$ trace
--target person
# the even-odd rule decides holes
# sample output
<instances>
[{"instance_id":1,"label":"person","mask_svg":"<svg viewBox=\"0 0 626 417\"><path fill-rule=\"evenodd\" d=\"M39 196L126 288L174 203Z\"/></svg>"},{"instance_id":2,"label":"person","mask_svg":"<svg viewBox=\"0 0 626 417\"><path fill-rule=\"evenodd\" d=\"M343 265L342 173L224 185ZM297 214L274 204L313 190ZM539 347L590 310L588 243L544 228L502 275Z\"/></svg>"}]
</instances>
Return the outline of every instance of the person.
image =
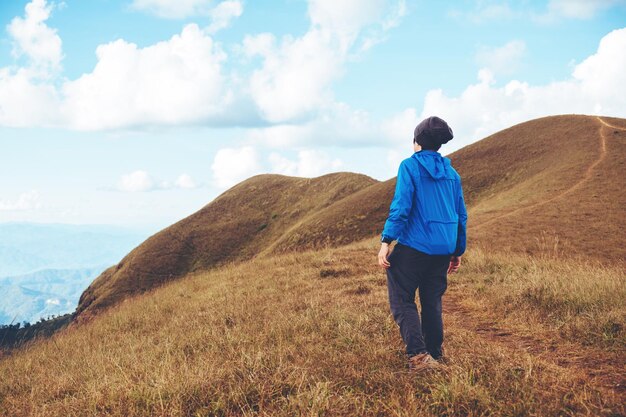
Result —
<instances>
[{"instance_id":1,"label":"person","mask_svg":"<svg viewBox=\"0 0 626 417\"><path fill-rule=\"evenodd\" d=\"M440 118L433 116L422 121L415 128L413 138L414 154L403 160L399 166L394 195L382 233L378 262L386 271L390 309L405 344L409 370L420 370L439 367L442 360L443 325L442 316L442 297L447 288L447 274L457 272L466 248L466 232L467 214L459 175L449 160L438 152L441 146L453 138L453 132L446 122ZM421 322L415 301L417 289L421 306ZM395 240L396 244L391 252L389 244Z\"/></svg>"}]
</instances>

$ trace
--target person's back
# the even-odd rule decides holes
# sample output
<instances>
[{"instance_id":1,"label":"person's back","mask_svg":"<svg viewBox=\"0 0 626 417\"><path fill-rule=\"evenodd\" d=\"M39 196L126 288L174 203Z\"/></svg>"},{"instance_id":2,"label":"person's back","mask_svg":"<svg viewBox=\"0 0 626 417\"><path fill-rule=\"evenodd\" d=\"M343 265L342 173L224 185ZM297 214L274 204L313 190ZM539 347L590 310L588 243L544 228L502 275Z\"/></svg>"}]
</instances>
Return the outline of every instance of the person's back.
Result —
<instances>
[{"instance_id":1,"label":"person's back","mask_svg":"<svg viewBox=\"0 0 626 417\"><path fill-rule=\"evenodd\" d=\"M407 215L406 225L403 225L401 216L396 222L394 215L389 217L389 228L398 228L397 241L431 255L454 254L461 254L464 248L457 248L457 243L464 245L464 239L458 239L458 234L465 232L459 228L459 217L464 208L460 177L451 164L449 159L441 156L438 152L430 150L420 150L402 162L396 189L400 188L400 195L404 193L411 193L410 211ZM406 211L409 206L399 197L393 200L390 211Z\"/></svg>"},{"instance_id":2,"label":"person's back","mask_svg":"<svg viewBox=\"0 0 626 417\"><path fill-rule=\"evenodd\" d=\"M442 354L443 328L441 298L447 287L447 272L456 272L466 245L466 228L467 214L459 175L452 166L449 159L441 156L438 151L441 145L453 138L452 131L444 121L435 116L421 122L416 128L414 134L414 154L400 163L393 201L382 234L382 243L379 258L380 265L386 268L391 312L399 326L405 344L410 366L416 368L431 366ZM422 310L421 323L415 302L415 293L418 288ZM389 244L394 240L398 240L393 252L389 256Z\"/></svg>"}]
</instances>

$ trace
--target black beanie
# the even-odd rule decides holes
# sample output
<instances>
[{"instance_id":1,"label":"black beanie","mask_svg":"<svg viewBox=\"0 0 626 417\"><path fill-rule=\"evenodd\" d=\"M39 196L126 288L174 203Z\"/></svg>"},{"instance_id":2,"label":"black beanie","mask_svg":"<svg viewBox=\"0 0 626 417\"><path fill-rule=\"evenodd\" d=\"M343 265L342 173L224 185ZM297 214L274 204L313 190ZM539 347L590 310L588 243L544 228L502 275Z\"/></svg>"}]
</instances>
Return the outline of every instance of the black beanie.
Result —
<instances>
[{"instance_id":1,"label":"black beanie","mask_svg":"<svg viewBox=\"0 0 626 417\"><path fill-rule=\"evenodd\" d=\"M425 119L416 126L414 133L414 141L421 145L429 148L438 146L446 143L453 138L453 132L446 122L442 119L436 116L432 116Z\"/></svg>"}]
</instances>

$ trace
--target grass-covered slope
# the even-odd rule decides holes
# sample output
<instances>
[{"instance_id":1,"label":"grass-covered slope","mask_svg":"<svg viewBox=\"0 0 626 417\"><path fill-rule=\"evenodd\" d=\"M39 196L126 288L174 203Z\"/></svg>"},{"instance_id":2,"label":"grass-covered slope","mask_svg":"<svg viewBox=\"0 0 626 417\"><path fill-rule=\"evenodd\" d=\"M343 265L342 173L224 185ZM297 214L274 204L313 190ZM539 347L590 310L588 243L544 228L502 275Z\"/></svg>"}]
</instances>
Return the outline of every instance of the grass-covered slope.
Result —
<instances>
[{"instance_id":1,"label":"grass-covered slope","mask_svg":"<svg viewBox=\"0 0 626 417\"><path fill-rule=\"evenodd\" d=\"M346 246L264 257L194 273L109 309L87 324L66 328L51 338L21 349L0 361L0 415L10 417L96 415L121 416L289 416L300 415L333 416L624 416L626 378L623 372L626 281L620 268L578 262L562 263L548 253L545 257L485 252L471 247L458 275L449 276L449 290L444 297L445 351L450 360L445 372L415 376L406 372L401 337L389 312L385 275L376 264L378 241L374 238Z\"/></svg>"},{"instance_id":2,"label":"grass-covered slope","mask_svg":"<svg viewBox=\"0 0 626 417\"><path fill-rule=\"evenodd\" d=\"M235 186L222 194L197 212L177 222L152 236L132 251L116 265L103 272L87 289L81 296L77 310L79 319L91 316L97 311L114 304L131 295L143 292L193 271L207 269L224 263L248 259L264 250L310 216L323 212L334 203L378 181L364 175L349 173L335 173L312 179L291 177L279 175L257 175ZM359 219L360 213L369 212L366 205L345 216L355 219L356 228L341 242L356 241L368 235L374 225L379 224L382 219ZM326 242L329 238L323 238L319 243Z\"/></svg>"},{"instance_id":3,"label":"grass-covered slope","mask_svg":"<svg viewBox=\"0 0 626 417\"><path fill-rule=\"evenodd\" d=\"M452 159L462 177L469 205L470 241L498 249L506 248L522 252L537 253L546 245L568 256L590 257L608 262L623 261L626 257L620 226L626 221L626 190L621 179L626 168L626 120L585 116L553 116L526 122L502 131L452 154Z\"/></svg>"},{"instance_id":4,"label":"grass-covered slope","mask_svg":"<svg viewBox=\"0 0 626 417\"><path fill-rule=\"evenodd\" d=\"M548 250L570 257L591 258L613 263L624 261L626 253L621 225L626 221L626 189L622 183L626 153L626 120L585 116L553 116L534 120L511 127L453 153L450 157L461 176L469 212L468 231L469 246L478 245L488 250L505 249L523 253L540 253ZM271 175L260 175L249 179L228 190L199 211L152 236L128 254L119 264L104 271L82 295L77 310L78 318L83 319L134 294L140 293L191 272L208 269L228 262L249 259L255 256L346 244L381 233L395 186L395 179L381 182L360 174L337 173L311 179Z\"/></svg>"}]
</instances>

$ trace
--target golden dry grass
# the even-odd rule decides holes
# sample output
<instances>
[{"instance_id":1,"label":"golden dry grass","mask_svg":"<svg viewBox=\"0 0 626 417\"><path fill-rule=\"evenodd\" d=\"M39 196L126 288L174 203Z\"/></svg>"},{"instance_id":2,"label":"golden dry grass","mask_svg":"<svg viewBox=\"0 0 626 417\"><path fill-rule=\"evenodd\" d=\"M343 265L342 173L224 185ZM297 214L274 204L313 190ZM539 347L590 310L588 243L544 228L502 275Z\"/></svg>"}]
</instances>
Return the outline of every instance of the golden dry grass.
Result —
<instances>
[{"instance_id":1,"label":"golden dry grass","mask_svg":"<svg viewBox=\"0 0 626 417\"><path fill-rule=\"evenodd\" d=\"M454 154L453 158L464 181L464 187L469 199L469 243L500 250L505 249L533 254L542 252L546 239L569 257L593 258L605 262L624 262L626 251L621 225L626 221L626 189L619 178L626 167L626 128L611 128L605 125L602 118L583 116L553 116L522 123L469 146ZM624 119L610 119L613 124Z\"/></svg>"},{"instance_id":2,"label":"golden dry grass","mask_svg":"<svg viewBox=\"0 0 626 417\"><path fill-rule=\"evenodd\" d=\"M533 258L511 254L493 254L473 247L465 258L461 273L450 277L450 292L445 296L446 352L451 361L446 372L416 376L405 372L400 334L389 313L384 273L375 264L376 238L343 247L269 256L193 274L115 306L88 323L67 328L49 339L34 343L0 361L0 416L229 416L233 415L286 416L484 416L564 415L617 416L625 412L623 361L613 362L624 357L624 271L587 263L558 263L551 254ZM610 316L614 325L609 336L597 338ZM593 338L580 337L584 328L591 329Z\"/></svg>"},{"instance_id":3,"label":"golden dry grass","mask_svg":"<svg viewBox=\"0 0 626 417\"><path fill-rule=\"evenodd\" d=\"M568 257L593 258L612 263L624 262L626 253L621 226L626 220L626 188L622 186L621 175L626 167L626 121L622 119L569 115L540 118L511 127L453 153L450 157L461 175L469 211L468 236L470 246L479 244L489 249L506 249L520 253L541 254L547 244ZM82 295L77 309L78 319L83 320L131 295L146 291L191 272L213 268L226 262L249 259L260 254L294 251L346 244L380 233L387 215L395 184L395 178L382 183L361 174L337 173L311 179L266 174L253 177L235 186L197 212L152 236L128 254L119 264L104 271Z\"/></svg>"},{"instance_id":4,"label":"golden dry grass","mask_svg":"<svg viewBox=\"0 0 626 417\"><path fill-rule=\"evenodd\" d=\"M470 242L524 252L534 253L542 250L537 237L541 233L558 242L560 248L571 255L616 261L624 258L623 245L619 245L619 226L626 218L626 191L615 178L623 169L626 133L618 126L603 125L601 119L585 116L554 116L535 120L512 127L454 153L451 157L462 176L470 214ZM82 296L77 310L80 319L84 319L130 295L145 291L190 272L214 267L228 261L248 259L263 252L288 251L349 243L380 232L395 185L394 179L382 183L359 174L339 173L312 179L305 179L273 175L256 176L230 189L201 210L154 235L126 256L117 266L110 268L94 281ZM620 123L620 119L607 119L609 123Z\"/></svg>"},{"instance_id":5,"label":"golden dry grass","mask_svg":"<svg viewBox=\"0 0 626 417\"><path fill-rule=\"evenodd\" d=\"M103 272L81 296L77 308L78 318L83 320L131 295L146 291L194 271L204 270L229 262L250 259L268 246L286 236L302 236L299 226L309 218L320 213L327 213L321 217L331 217L334 203L354 194L378 181L361 174L347 173L334 173L311 179L269 174L258 175L232 187L200 210L153 235L123 258L119 263ZM384 218L381 210L367 210L372 204L382 206L385 199L378 199L351 213L343 212L343 220L350 230L341 234L341 244L355 241L376 233L376 229ZM327 239L327 233L307 235L308 247L320 247ZM293 249L298 239L288 240L281 243L281 249Z\"/></svg>"},{"instance_id":6,"label":"golden dry grass","mask_svg":"<svg viewBox=\"0 0 626 417\"><path fill-rule=\"evenodd\" d=\"M556 415L625 416L626 282L623 266L625 244L621 226L626 218L626 192L620 180L626 153L626 120L583 116L559 116L535 120L510 128L451 155L462 177L470 212L469 248L460 274L452 276L445 300L446 352L451 360L446 372L417 376L405 372L400 335L389 313L384 274L375 264L379 232L387 213L396 180L380 182L359 174L339 173L308 180L272 175L256 176L232 188L201 210L154 235L101 275L83 295L78 310L82 319L47 340L36 341L0 359L0 415L13 416L228 416L232 415L459 416L551 416Z\"/></svg>"}]
</instances>

